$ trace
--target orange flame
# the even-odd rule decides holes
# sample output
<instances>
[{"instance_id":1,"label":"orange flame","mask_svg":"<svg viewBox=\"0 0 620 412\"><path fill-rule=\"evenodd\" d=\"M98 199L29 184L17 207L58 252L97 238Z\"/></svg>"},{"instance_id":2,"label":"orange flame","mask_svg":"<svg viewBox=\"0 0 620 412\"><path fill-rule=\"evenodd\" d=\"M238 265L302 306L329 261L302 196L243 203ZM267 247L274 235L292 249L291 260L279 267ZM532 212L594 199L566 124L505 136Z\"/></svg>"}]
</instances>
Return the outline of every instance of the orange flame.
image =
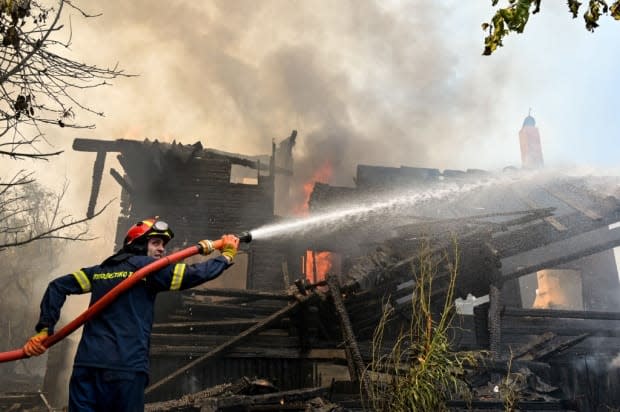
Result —
<instances>
[{"instance_id":1,"label":"orange flame","mask_svg":"<svg viewBox=\"0 0 620 412\"><path fill-rule=\"evenodd\" d=\"M306 275L308 282L315 283L326 279L326 276L332 268L333 264L333 257L332 253L324 251L320 252L314 252L308 249L303 259L303 269ZM328 183L333 173L333 169L329 160L326 160L319 169L315 171L310 179L303 184L303 202L294 208L293 214L299 216L307 216L309 213L309 201L316 182L324 183Z\"/></svg>"},{"instance_id":2,"label":"orange flame","mask_svg":"<svg viewBox=\"0 0 620 412\"><path fill-rule=\"evenodd\" d=\"M311 250L306 250L305 267L306 279L311 283L316 283L326 279L326 275L329 273L333 266L332 257L332 253L324 251L322 252L314 252ZM316 259L316 266L315 263L315 257ZM316 274L315 271L315 265L316 267Z\"/></svg>"},{"instance_id":3,"label":"orange flame","mask_svg":"<svg viewBox=\"0 0 620 412\"><path fill-rule=\"evenodd\" d=\"M331 177L333 173L333 169L331 164L327 159L320 168L314 172L313 176L309 180L303 184L303 190L304 194L303 203L294 207L293 214L299 216L305 216L309 214L309 201L316 182L327 183Z\"/></svg>"}]
</instances>

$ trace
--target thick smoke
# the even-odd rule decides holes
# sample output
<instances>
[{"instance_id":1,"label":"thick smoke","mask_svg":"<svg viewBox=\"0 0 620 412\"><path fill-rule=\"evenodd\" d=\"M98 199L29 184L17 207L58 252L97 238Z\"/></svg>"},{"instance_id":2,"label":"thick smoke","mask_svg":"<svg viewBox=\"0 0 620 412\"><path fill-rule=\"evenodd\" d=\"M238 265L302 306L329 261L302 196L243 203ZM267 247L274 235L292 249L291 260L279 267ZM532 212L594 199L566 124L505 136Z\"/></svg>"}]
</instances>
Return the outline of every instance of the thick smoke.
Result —
<instances>
[{"instance_id":1,"label":"thick smoke","mask_svg":"<svg viewBox=\"0 0 620 412\"><path fill-rule=\"evenodd\" d=\"M483 36L478 25L490 12L489 7L462 9L432 1L417 1L408 6L387 2L327 1L255 1L175 2L162 5L144 1L129 2L113 1L102 7L103 16L98 19L74 22L74 50L85 58L103 64L118 61L128 71L140 77L118 81L115 87L87 95L89 102L107 112L93 135L99 138L124 138L131 129L137 136L192 143L200 139L206 146L239 153L256 154L269 153L271 138L279 140L296 128L300 134L295 154L297 179L303 181L312 175L317 165L329 159L334 169L333 184L351 185L357 163L452 168L503 166L519 158L516 143L517 120L510 126L513 147L498 159L495 155L484 161L467 158L468 153L498 140L498 101L505 95L505 81L518 82L519 76L510 65L494 70L503 61L499 55L491 68L480 54ZM453 25L472 24L463 28L466 40L452 34ZM93 41L103 46L92 49Z\"/></svg>"}]
</instances>

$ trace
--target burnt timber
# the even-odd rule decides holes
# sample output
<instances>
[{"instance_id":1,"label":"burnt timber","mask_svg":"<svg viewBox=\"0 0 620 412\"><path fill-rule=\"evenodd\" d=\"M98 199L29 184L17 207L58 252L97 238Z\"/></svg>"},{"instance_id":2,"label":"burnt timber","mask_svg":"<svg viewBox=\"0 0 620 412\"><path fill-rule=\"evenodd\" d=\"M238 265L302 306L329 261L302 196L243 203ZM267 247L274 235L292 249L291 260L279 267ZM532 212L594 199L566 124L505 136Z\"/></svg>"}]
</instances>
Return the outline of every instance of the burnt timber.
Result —
<instances>
[{"instance_id":1,"label":"burnt timber","mask_svg":"<svg viewBox=\"0 0 620 412\"><path fill-rule=\"evenodd\" d=\"M506 373L510 356L514 367L524 368L560 390L554 399L542 396L542 389L522 401L521 407L530 410L588 410L620 406L620 376L617 368L608 368L619 348L617 301L620 291L611 248L620 245L620 231L608 227L620 220L617 179L556 177L526 186L517 179L500 189L468 191L437 200L430 200L389 218L373 213L326 236L307 239L251 243L243 252L247 259L243 287L203 288L167 297L160 305L153 336L151 355L151 387L147 395L154 411L159 404L228 384L248 376L267 379L275 386L274 395L240 394L234 400L197 396L178 410L222 410L244 405L245 410L270 410L280 393L293 394L317 393L353 409L359 408L359 386L343 384L342 376L332 379L332 367L346 372L344 382L359 380L359 370L372 358L370 339L379 319L384 298L389 295L406 322L408 301L413 289L412 270L422 243L429 241L437 254L449 249L456 236L461 263L456 291L459 297L489 295L490 302L476 305L472 313L457 316L453 338L456 350L490 349L495 356L486 366L489 378ZM107 153L116 153L124 171L110 170L110 175L122 187L121 216L118 222L117 245L128 224L147 215L163 215L182 237L180 244L253 228L280 220L275 213L279 176L290 176L295 132L268 156L259 159L203 149L200 144L188 145L121 140L109 141L75 139L74 150L95 153L92 191L86 213L95 211ZM371 195L375 197L390 194L386 188L422 192L444 184L462 185L494 177L481 170L456 171L406 167L396 168L359 165L354 187L339 187L316 183L309 202L312 213L320 213L335 204L363 202ZM524 304L524 279L537 270L554 267L581 270L583 283L583 310L529 309ZM327 251L341 256L341 264L332 274L342 289L342 307L338 308L324 286L308 285L299 261L307 250ZM231 182L231 166L238 165L255 171L256 184L250 185ZM482 397L472 404L476 410L504 410L500 400ZM439 270L434 299L442 303L447 269ZM456 399L449 404L457 411L465 407Z\"/></svg>"}]
</instances>

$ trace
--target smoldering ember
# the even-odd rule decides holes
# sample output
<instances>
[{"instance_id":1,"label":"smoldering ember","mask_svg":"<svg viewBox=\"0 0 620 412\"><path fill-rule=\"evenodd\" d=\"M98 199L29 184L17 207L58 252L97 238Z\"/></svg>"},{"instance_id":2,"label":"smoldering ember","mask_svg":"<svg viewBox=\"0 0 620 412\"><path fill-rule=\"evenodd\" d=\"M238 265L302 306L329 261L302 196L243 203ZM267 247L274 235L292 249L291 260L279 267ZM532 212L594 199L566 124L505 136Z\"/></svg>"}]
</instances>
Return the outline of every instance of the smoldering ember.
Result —
<instances>
[{"instance_id":1,"label":"smoldering ember","mask_svg":"<svg viewBox=\"0 0 620 412\"><path fill-rule=\"evenodd\" d=\"M158 296L150 353L150 382L146 390L147 411L316 411L415 410L395 407L414 397L451 410L593 411L620 405L620 374L618 366L620 315L617 311L620 288L613 248L620 245L619 177L578 177L545 171L535 120L528 115L521 130L522 168L508 167L500 171L431 169L413 165L398 167L358 165L353 187L332 186L319 178L308 182L307 198L295 206L286 200L295 170L293 154L298 132L272 144L270 155L249 156L203 148L199 142L191 145L153 141L74 139L73 150L93 160L91 196L84 206L89 216L95 213L102 178L112 178L122 187L121 212L116 225L116 250L122 243L127 227L146 216L163 216L180 236L173 245L181 249L200 239L250 231L253 241L243 244L229 274L197 288ZM68 373L74 349L67 339L49 349L41 379L30 368L31 358L1 365L1 410L62 410L67 401ZM105 156L117 156L123 170L104 170ZM14 347L10 325L5 325L1 344Z\"/></svg>"}]
</instances>

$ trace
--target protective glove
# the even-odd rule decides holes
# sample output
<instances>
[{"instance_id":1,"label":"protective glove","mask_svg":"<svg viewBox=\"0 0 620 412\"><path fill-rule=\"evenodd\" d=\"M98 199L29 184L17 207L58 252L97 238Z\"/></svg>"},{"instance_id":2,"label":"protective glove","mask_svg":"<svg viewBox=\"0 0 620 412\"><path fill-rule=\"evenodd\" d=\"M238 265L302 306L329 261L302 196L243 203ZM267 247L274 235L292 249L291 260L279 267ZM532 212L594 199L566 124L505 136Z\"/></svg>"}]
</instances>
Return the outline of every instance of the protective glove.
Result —
<instances>
[{"instance_id":1,"label":"protective glove","mask_svg":"<svg viewBox=\"0 0 620 412\"><path fill-rule=\"evenodd\" d=\"M239 244L239 239L234 235L227 234L229 235L223 235L221 239L223 244L221 251L221 255L225 257L230 263L236 255Z\"/></svg>"},{"instance_id":2,"label":"protective glove","mask_svg":"<svg viewBox=\"0 0 620 412\"><path fill-rule=\"evenodd\" d=\"M29 356L38 356L44 353L48 349L42 343L48 336L48 331L46 327L39 332L35 335L30 338L23 347L24 353Z\"/></svg>"}]
</instances>

